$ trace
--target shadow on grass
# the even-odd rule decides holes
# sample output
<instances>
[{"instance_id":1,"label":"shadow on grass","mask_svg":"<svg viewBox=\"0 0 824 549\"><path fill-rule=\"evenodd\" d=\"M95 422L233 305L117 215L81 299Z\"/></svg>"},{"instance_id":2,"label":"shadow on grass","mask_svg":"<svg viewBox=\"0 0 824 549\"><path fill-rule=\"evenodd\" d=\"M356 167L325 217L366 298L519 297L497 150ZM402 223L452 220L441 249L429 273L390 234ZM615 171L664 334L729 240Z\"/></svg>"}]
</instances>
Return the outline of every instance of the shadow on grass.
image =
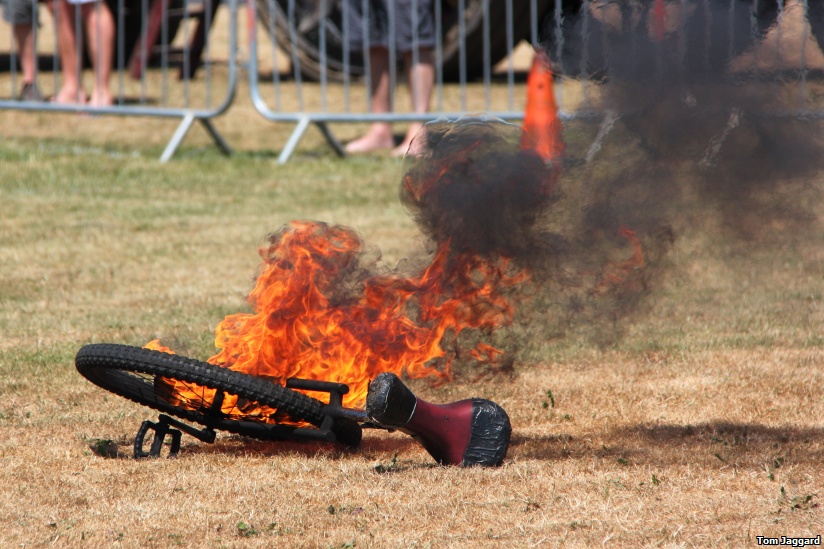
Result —
<instances>
[{"instance_id":1,"label":"shadow on grass","mask_svg":"<svg viewBox=\"0 0 824 549\"><path fill-rule=\"evenodd\" d=\"M767 467L778 468L786 464L815 466L824 460L824 428L786 426L780 427L746 423L717 422L682 425L664 424L624 426L602 434L588 433L573 437L566 434L547 436L513 436L508 458L552 460L596 458L610 460L622 465L688 465L702 462L707 466L725 467L729 466L762 468Z\"/></svg>"},{"instance_id":2,"label":"shadow on grass","mask_svg":"<svg viewBox=\"0 0 824 549\"><path fill-rule=\"evenodd\" d=\"M395 464L397 455L413 452L421 446L407 435L393 435L377 437L366 434L361 444L355 449L340 444L307 440L284 440L266 441L235 435L222 437L212 444L197 442L184 436L178 456L227 454L228 455L251 455L264 457L289 456L338 460L353 455L361 455L365 460L379 461L386 460L393 456L392 467L385 466L383 472L395 472L410 468L410 462L404 459L403 464ZM132 459L134 454L133 440L124 436L116 441L109 439L94 439L89 441L88 448L97 456L110 459ZM160 459L167 459L169 445L167 440L161 453ZM434 466L434 463L422 462L421 466Z\"/></svg>"},{"instance_id":3,"label":"shadow on grass","mask_svg":"<svg viewBox=\"0 0 824 549\"><path fill-rule=\"evenodd\" d=\"M789 464L814 466L824 461L824 428L806 427L781 427L723 422L690 425L661 424L625 426L600 435L589 433L573 436L567 433L536 436L513 434L508 452L507 459L532 459L552 461L595 458L623 466L638 465L676 466L700 463L705 466L721 468L729 466L762 470L766 467L776 469ZM290 456L314 459L341 460L354 455L375 463L375 470L380 473L396 473L412 469L430 468L437 465L423 451L418 443L405 435L374 436L367 434L356 449L333 443L289 440L263 441L235 435L220 438L213 444L184 441L178 456L220 454L263 457ZM88 448L97 456L113 459L132 459L134 446L124 437L119 441L94 439ZM414 453L413 459L397 459ZM162 459L167 456L168 450L161 451Z\"/></svg>"},{"instance_id":4,"label":"shadow on grass","mask_svg":"<svg viewBox=\"0 0 824 549\"><path fill-rule=\"evenodd\" d=\"M181 448L181 454L184 450L204 454L227 453L248 453L268 457L283 455L297 455L307 457L314 457L321 456L331 459L338 459L355 454L360 454L366 459L379 459L385 456L408 451L418 447L418 443L406 435L393 435L386 437L376 437L366 433L361 443L357 448L352 448L336 443L306 440L307 441L293 440L265 441L234 435L220 439L214 444L192 444L190 448Z\"/></svg>"},{"instance_id":5,"label":"shadow on grass","mask_svg":"<svg viewBox=\"0 0 824 549\"><path fill-rule=\"evenodd\" d=\"M417 442L406 435L382 437L373 437L366 435L361 444L355 449L338 444L313 441L297 441L293 440L271 441L262 441L239 436L231 436L218 441L214 444L202 444L192 443L181 448L180 455L204 455L225 454L239 456L253 456L269 458L279 456L313 459L336 460L347 459L354 456L371 463L372 469L378 474L395 474L410 470L430 469L438 466L431 458L422 456L417 450L421 449Z\"/></svg>"}]
</instances>

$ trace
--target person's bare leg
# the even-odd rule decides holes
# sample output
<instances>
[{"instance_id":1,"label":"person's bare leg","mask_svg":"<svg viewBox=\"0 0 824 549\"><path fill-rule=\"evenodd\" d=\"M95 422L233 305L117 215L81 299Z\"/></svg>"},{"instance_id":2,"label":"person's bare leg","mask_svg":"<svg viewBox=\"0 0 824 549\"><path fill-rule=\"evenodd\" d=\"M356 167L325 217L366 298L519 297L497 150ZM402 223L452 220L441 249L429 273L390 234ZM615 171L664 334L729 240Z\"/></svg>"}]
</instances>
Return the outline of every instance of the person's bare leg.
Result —
<instances>
[{"instance_id":1,"label":"person's bare leg","mask_svg":"<svg viewBox=\"0 0 824 549\"><path fill-rule=\"evenodd\" d=\"M65 0L49 0L48 5L57 21L57 42L62 72L62 86L52 101L57 103L68 104L81 103L85 102L85 94L80 83L80 60L78 55L77 38L75 31L75 8Z\"/></svg>"},{"instance_id":2,"label":"person's bare leg","mask_svg":"<svg viewBox=\"0 0 824 549\"><path fill-rule=\"evenodd\" d=\"M94 85L90 101L91 106L108 106L113 104L113 98L109 86L112 68L114 42L115 34L115 25L113 16L105 1L101 0L97 2L82 4L82 12L94 74Z\"/></svg>"},{"instance_id":3,"label":"person's bare leg","mask_svg":"<svg viewBox=\"0 0 824 549\"><path fill-rule=\"evenodd\" d=\"M13 33L15 38L22 71L24 84L33 84L35 80L35 63L34 36L33 27L28 24L22 24L18 25L13 25Z\"/></svg>"},{"instance_id":4,"label":"person's bare leg","mask_svg":"<svg viewBox=\"0 0 824 549\"><path fill-rule=\"evenodd\" d=\"M370 105L372 113L388 113L390 109L390 95L389 54L388 49L380 47L372 47L369 55L370 63L370 77L371 81L370 94ZM394 145L391 125L387 122L373 122L365 135L347 144L345 150L349 153L364 153L382 149L389 149Z\"/></svg>"},{"instance_id":5,"label":"person's bare leg","mask_svg":"<svg viewBox=\"0 0 824 549\"><path fill-rule=\"evenodd\" d=\"M412 63L413 57L411 51L405 55L405 62L408 69L408 84L410 88L410 92L413 111L418 114L424 114L429 112L432 92L434 85L434 76L435 72L432 49L426 48L419 51L417 64ZM423 127L423 122L413 122L409 127L402 143L392 151L394 156L406 155L413 141Z\"/></svg>"}]
</instances>

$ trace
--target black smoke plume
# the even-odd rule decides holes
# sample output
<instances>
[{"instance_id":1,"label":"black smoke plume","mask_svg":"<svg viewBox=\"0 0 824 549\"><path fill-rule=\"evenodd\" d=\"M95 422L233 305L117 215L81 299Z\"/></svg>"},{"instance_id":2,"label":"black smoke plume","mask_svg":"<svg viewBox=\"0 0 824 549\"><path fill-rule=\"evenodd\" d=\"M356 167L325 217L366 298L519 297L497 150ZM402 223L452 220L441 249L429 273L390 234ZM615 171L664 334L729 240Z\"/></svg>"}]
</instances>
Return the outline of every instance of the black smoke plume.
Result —
<instances>
[{"instance_id":1,"label":"black smoke plume","mask_svg":"<svg viewBox=\"0 0 824 549\"><path fill-rule=\"evenodd\" d=\"M456 253L483 256L499 256L512 259L527 259L539 253L543 239L540 222L553 200L558 167L544 161L534 150L521 148L522 128L496 119L480 118L466 118L454 122L440 121L428 124L415 146L421 149L421 154L410 156L407 171L401 183L400 199L423 232L437 244L448 243Z\"/></svg>"},{"instance_id":2,"label":"black smoke plume","mask_svg":"<svg viewBox=\"0 0 824 549\"><path fill-rule=\"evenodd\" d=\"M727 227L743 238L755 238L753 217L764 223L798 224L813 217L801 198L808 190L806 186L824 166L816 95L820 95L820 72L802 64L824 39L824 2L790 4L773 0L702 0L567 2L561 26L548 20L543 43L559 73L589 84L598 91L590 106L619 118L611 137L622 140L626 157L593 177L588 220L610 227L623 222L648 226L685 215L685 197L700 196L702 212L690 212L694 218L716 210ZM781 198L773 201L767 197L770 193Z\"/></svg>"}]
</instances>

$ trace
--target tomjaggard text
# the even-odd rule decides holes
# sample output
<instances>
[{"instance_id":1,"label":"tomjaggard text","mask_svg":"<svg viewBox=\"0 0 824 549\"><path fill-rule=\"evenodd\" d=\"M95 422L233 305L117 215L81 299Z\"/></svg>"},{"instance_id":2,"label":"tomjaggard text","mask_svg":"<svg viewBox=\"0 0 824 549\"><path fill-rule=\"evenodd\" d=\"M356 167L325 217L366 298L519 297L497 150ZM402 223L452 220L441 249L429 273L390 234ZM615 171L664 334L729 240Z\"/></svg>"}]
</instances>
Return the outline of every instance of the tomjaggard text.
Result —
<instances>
[{"instance_id":1,"label":"tomjaggard text","mask_svg":"<svg viewBox=\"0 0 824 549\"><path fill-rule=\"evenodd\" d=\"M787 536L775 537L756 536L757 545L776 546L789 546L794 547L817 546L821 546L821 535L814 537L791 537Z\"/></svg>"}]
</instances>

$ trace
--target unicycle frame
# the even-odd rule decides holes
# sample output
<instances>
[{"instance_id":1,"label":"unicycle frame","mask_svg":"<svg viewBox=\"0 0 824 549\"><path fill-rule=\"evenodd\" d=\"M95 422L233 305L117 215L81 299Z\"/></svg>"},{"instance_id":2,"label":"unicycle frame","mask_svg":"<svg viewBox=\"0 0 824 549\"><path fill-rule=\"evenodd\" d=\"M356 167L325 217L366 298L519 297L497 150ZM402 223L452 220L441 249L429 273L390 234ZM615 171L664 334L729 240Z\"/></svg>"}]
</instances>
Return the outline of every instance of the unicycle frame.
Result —
<instances>
[{"instance_id":1,"label":"unicycle frame","mask_svg":"<svg viewBox=\"0 0 824 549\"><path fill-rule=\"evenodd\" d=\"M492 401L476 398L440 405L421 400L393 373L381 373L369 384L365 409L346 408L341 404L350 387L343 383L291 378L285 384L178 355L115 344L94 344L81 348L75 360L78 372L99 387L160 412L157 422L144 421L134 438L134 458L159 457L169 437L168 456L173 458L180 452L182 432L208 444L216 441L216 431L224 431L262 440L296 439L335 442L354 447L360 444L362 429L371 428L404 432L416 439L439 464L497 466L504 460L512 430L506 412ZM302 392L327 393L326 403ZM151 431L154 437L146 450L147 437Z\"/></svg>"}]
</instances>

